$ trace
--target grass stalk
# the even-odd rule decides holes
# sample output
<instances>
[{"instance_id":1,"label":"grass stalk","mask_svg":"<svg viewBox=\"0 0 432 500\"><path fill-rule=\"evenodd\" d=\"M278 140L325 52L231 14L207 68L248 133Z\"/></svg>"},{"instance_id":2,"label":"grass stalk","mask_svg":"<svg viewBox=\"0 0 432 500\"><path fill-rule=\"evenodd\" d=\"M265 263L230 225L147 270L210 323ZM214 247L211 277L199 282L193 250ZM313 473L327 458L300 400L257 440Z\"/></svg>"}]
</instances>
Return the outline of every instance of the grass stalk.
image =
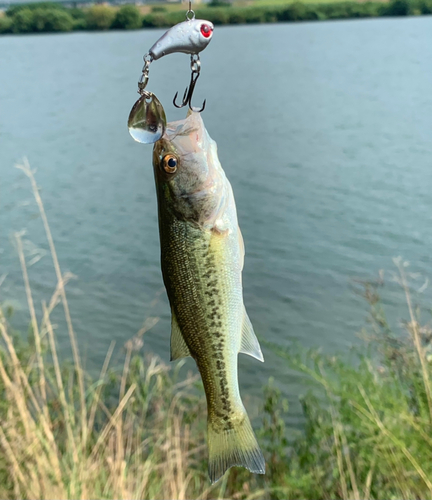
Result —
<instances>
[{"instance_id":1,"label":"grass stalk","mask_svg":"<svg viewBox=\"0 0 432 500\"><path fill-rule=\"evenodd\" d=\"M57 285L59 288L69 335L76 370L78 379L81 413L81 419L82 439L84 445L87 440L87 428L86 423L87 419L86 412L84 381L79 352L73 327L68 303L64 286L63 278L59 263L55 246L43 203L41 198L39 192L34 176L27 159L24 159L23 164L17 165L17 168L21 169L30 180L33 194L37 204L40 213L50 250L57 279Z\"/></svg>"},{"instance_id":2,"label":"grass stalk","mask_svg":"<svg viewBox=\"0 0 432 500\"><path fill-rule=\"evenodd\" d=\"M72 428L72 420L70 414L71 409L67 403L61 372L60 365L57 354L57 350L56 348L53 328L49 316L49 311L47 308L45 303L43 303L44 323L47 327L48 335L55 374L59 394L59 398L61 403L69 445L71 446L72 450L73 461L75 465L78 464L78 452Z\"/></svg>"},{"instance_id":3,"label":"grass stalk","mask_svg":"<svg viewBox=\"0 0 432 500\"><path fill-rule=\"evenodd\" d=\"M407 282L407 279L404 264L401 259L395 259L394 261L398 269L400 277L400 281L404 291L411 321L409 330L412 335L418 356L421 364L423 380L428 404L430 421L432 426L432 391L429 376L429 372L425 353L421 341L419 329L419 324L416 318L412 304L411 296Z\"/></svg>"},{"instance_id":4,"label":"grass stalk","mask_svg":"<svg viewBox=\"0 0 432 500\"><path fill-rule=\"evenodd\" d=\"M46 418L49 418L46 403L47 403L45 373L42 354L41 343L41 339L31 290L25 258L23 250L21 235L19 233L15 233L15 239L22 272L30 315L31 317L31 322L35 343L37 359L37 366L40 378L40 391L43 404L43 408Z\"/></svg>"},{"instance_id":5,"label":"grass stalk","mask_svg":"<svg viewBox=\"0 0 432 500\"><path fill-rule=\"evenodd\" d=\"M379 417L376 411L367 395L363 387L359 385L358 388L364 399L366 403L370 413L363 411L364 415L377 425L377 427L381 430L383 434L390 438L393 443L399 448L411 463L419 475L426 485L432 497L432 483L423 469L415 458L408 449L392 432L387 429L382 421Z\"/></svg>"}]
</instances>

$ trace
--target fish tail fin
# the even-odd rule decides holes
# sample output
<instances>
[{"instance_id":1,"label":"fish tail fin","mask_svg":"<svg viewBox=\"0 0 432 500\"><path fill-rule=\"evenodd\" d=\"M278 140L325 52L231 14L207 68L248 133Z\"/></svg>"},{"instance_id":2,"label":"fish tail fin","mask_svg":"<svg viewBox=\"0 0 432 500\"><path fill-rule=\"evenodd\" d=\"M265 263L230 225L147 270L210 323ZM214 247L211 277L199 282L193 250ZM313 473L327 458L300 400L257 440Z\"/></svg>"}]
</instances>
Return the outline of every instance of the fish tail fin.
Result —
<instances>
[{"instance_id":1,"label":"fish tail fin","mask_svg":"<svg viewBox=\"0 0 432 500\"><path fill-rule=\"evenodd\" d=\"M227 422L224 421L212 422L210 418L208 422L209 476L212 484L219 480L230 467L237 466L241 466L256 474L265 474L265 463L264 458L255 436L248 416L243 407L243 412L240 417Z\"/></svg>"}]
</instances>

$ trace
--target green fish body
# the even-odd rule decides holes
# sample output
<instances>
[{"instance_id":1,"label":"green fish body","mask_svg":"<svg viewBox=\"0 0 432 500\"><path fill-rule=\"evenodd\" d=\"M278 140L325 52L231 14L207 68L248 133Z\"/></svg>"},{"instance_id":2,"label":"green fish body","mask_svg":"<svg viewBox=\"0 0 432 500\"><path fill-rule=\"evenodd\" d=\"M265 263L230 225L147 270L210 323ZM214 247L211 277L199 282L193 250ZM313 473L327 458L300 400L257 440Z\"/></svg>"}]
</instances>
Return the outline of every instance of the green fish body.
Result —
<instances>
[{"instance_id":1,"label":"green fish body","mask_svg":"<svg viewBox=\"0 0 432 500\"><path fill-rule=\"evenodd\" d=\"M243 240L239 229L233 192L218 159L216 143L209 137L199 113L190 112L185 120L168 124L165 134L154 146L153 160L158 201L162 272L170 303L172 316L171 360L189 356L195 359L202 378L207 400L208 422L209 475L212 482L217 481L231 466L242 466L255 473L265 474L265 463L240 396L238 382L238 353L243 352L263 361L261 350L244 307L241 276L244 258Z\"/></svg>"}]
</instances>

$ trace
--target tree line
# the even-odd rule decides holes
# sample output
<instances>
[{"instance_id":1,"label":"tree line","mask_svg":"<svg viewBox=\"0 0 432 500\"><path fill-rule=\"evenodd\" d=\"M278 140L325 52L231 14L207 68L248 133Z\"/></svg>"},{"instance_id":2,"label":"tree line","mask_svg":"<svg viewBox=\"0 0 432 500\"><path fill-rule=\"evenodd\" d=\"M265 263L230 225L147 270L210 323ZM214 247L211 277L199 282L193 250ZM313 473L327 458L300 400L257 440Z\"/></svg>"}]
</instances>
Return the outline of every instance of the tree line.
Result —
<instances>
[{"instance_id":1,"label":"tree line","mask_svg":"<svg viewBox=\"0 0 432 500\"><path fill-rule=\"evenodd\" d=\"M68 8L52 2L12 5L0 19L0 34L9 34L48 32L65 32L77 30L131 30L145 28L157 28L168 27L184 20L184 11L169 11L165 6L154 6L150 13L142 14L137 6L129 4L118 7L103 5L95 5L89 8ZM213 0L210 5L199 9L197 16L210 20L216 25L231 24L289 22L394 16L426 15L432 14L432 0L393 0L389 2L375 1L358 2L352 1L328 3L310 3L296 2L279 6L257 6L237 7L220 0Z\"/></svg>"}]
</instances>

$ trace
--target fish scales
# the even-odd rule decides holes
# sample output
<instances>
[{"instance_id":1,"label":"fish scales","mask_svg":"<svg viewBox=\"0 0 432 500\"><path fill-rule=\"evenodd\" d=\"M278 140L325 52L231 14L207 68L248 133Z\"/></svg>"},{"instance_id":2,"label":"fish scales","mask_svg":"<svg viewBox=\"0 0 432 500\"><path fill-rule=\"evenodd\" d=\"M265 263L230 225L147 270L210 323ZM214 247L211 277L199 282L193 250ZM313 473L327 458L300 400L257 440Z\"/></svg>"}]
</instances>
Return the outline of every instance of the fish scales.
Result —
<instances>
[{"instance_id":1,"label":"fish scales","mask_svg":"<svg viewBox=\"0 0 432 500\"><path fill-rule=\"evenodd\" d=\"M241 285L236 278L236 274L230 270L228 260L223 252L223 247L218 240L225 237L202 232L185 223L175 222L168 230L162 229L162 266L164 270L164 277L169 296L173 298L173 306L180 329L183 333L191 355L196 360L203 380L210 411L210 418L221 418L230 425L229 416L233 414L235 407L241 404L237 379L237 355L240 345L240 336L235 325L241 325L242 318L236 311L241 311L241 307L227 307L236 303L241 304L241 293L237 290ZM179 278L172 280L172 275Z\"/></svg>"},{"instance_id":2,"label":"fish scales","mask_svg":"<svg viewBox=\"0 0 432 500\"><path fill-rule=\"evenodd\" d=\"M195 359L202 378L207 400L208 414L209 475L212 482L218 480L227 469L235 465L243 466L256 473L264 473L264 460L240 397L238 382L238 352L244 352L262 360L262 355L251 325L244 308L241 275L244 251L232 190L219 162L215 142L211 140L198 113L190 113L185 120L168 124L166 133L154 146L154 165L158 199L162 273L172 311L171 359L188 356Z\"/></svg>"}]
</instances>

